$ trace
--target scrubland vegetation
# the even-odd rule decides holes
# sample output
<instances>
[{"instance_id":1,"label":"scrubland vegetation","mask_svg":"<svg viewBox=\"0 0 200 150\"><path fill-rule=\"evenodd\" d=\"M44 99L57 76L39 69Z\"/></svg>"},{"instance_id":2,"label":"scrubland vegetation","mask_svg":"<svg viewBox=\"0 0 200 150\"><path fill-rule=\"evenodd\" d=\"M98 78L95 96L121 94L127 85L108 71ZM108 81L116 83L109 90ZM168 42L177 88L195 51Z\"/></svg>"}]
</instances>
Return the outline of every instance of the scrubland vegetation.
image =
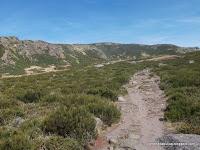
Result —
<instances>
[{"instance_id":1,"label":"scrubland vegetation","mask_svg":"<svg viewBox=\"0 0 200 150\"><path fill-rule=\"evenodd\" d=\"M45 148L51 150L59 149L60 150L76 150L83 149L86 143L97 136L95 116L96 117L100 118L107 127L119 121L120 117L120 112L113 102L117 100L118 95L126 92L122 87L137 70L143 66L141 65L134 65L123 62L110 65L100 68L91 67L79 68L71 68L71 70L62 72L16 78L1 79L0 82L0 131L0 149L15 150L24 150Z\"/></svg>"},{"instance_id":2,"label":"scrubland vegetation","mask_svg":"<svg viewBox=\"0 0 200 150\"><path fill-rule=\"evenodd\" d=\"M200 134L200 53L199 52L195 52L191 53L187 53L184 57L171 61L167 61L163 62L162 63L166 64L161 66L163 67L156 67L155 72L156 70L157 74L161 77L161 83L160 87L165 90L165 92L168 98L167 104L168 102L168 104L167 108L165 112L165 117L166 119L176 123L178 131L182 132L183 133L189 133Z\"/></svg>"},{"instance_id":3,"label":"scrubland vegetation","mask_svg":"<svg viewBox=\"0 0 200 150\"><path fill-rule=\"evenodd\" d=\"M168 98L168 104L165 113L165 119L179 124L176 126L181 133L193 133L200 134L200 53L196 52L186 54L182 57L175 60L169 60L163 61L161 66L158 62L143 64L145 63L133 64L123 62L112 64L100 68L90 67L84 67L76 66L67 71L50 73L41 75L27 76L16 78L0 79L0 149L15 150L35 150L45 148L49 150L77 150L84 149L86 143L97 137L96 124L95 117L100 118L103 122L105 126L110 126L120 120L120 112L117 108L114 103L119 95L127 93L122 86L128 82L130 77L137 71L150 66L161 78L160 86L165 92Z\"/></svg>"},{"instance_id":4,"label":"scrubland vegetation","mask_svg":"<svg viewBox=\"0 0 200 150\"><path fill-rule=\"evenodd\" d=\"M5 51L3 45L0 45L0 57L2 57Z\"/></svg>"}]
</instances>

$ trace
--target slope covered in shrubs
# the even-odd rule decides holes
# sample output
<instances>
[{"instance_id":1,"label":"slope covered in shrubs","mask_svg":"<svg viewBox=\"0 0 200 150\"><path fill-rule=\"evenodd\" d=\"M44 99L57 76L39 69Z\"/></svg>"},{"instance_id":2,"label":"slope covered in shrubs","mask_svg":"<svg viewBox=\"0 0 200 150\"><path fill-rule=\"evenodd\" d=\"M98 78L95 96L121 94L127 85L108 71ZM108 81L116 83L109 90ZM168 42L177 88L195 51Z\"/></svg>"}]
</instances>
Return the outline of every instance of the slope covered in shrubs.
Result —
<instances>
[{"instance_id":1,"label":"slope covered in shrubs","mask_svg":"<svg viewBox=\"0 0 200 150\"><path fill-rule=\"evenodd\" d=\"M191 133L200 134L200 54L199 52L195 52L193 53L189 53L185 56L176 60L162 62L166 64L161 67L156 67L155 71L156 71L161 78L161 88L164 89L166 94L168 98L168 105L165 114L165 118L173 122L178 122L180 123L177 127L180 132L185 133Z\"/></svg>"},{"instance_id":2,"label":"slope covered in shrubs","mask_svg":"<svg viewBox=\"0 0 200 150\"><path fill-rule=\"evenodd\" d=\"M195 133L200 134L200 85L200 53L196 52L187 54L183 57L176 60L170 60L162 61L162 65L156 62L152 63L148 63L132 64L125 62L107 65L100 68L91 67L78 68L74 67L67 71L31 76L16 78L0 79L0 148L11 150L27 148L26 149L45 149L53 150L56 148L60 150L68 150L72 149L76 150L83 149L86 143L97 136L95 117L99 118L103 121L104 125L109 126L119 121L120 117L120 112L116 107L114 103L117 99L118 95L126 93L123 86L136 71L148 67L154 66L154 70L161 78L160 86L165 92L168 97L168 105L165 114L165 118L173 122L181 122L177 129L184 133Z\"/></svg>"},{"instance_id":3,"label":"slope covered in shrubs","mask_svg":"<svg viewBox=\"0 0 200 150\"><path fill-rule=\"evenodd\" d=\"M120 112L113 102L117 100L118 95L126 92L122 87L137 70L144 66L142 65L135 65L124 62L119 63L108 65L101 68L90 67L80 68L73 68L70 70L61 72L17 78L1 79L0 82L0 111L3 112L0 116L2 122L0 128L0 146L9 150L19 149L24 146L27 149L38 149L45 148L52 150L56 147L61 150L74 149L82 149L86 143L92 139L96 138L97 134L95 117L100 118L103 122L105 126L109 126L119 121L120 117ZM16 145L17 141L21 144Z\"/></svg>"},{"instance_id":4,"label":"slope covered in shrubs","mask_svg":"<svg viewBox=\"0 0 200 150\"><path fill-rule=\"evenodd\" d=\"M92 116L86 109L82 108L78 108L76 107L68 109L69 108L62 108L62 107L47 117L43 124L44 131L47 133L51 133L59 135L65 137L72 137L79 140L84 140L93 139L95 136L96 135L95 130L95 121Z\"/></svg>"}]
</instances>

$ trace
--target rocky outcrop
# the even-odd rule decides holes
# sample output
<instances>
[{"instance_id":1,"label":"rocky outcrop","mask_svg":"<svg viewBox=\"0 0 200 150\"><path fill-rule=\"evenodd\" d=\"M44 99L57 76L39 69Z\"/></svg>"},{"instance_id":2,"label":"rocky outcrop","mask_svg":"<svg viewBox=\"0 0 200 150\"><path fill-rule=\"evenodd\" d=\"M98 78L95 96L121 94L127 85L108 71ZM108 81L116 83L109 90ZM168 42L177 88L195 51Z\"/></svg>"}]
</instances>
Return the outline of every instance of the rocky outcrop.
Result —
<instances>
[{"instance_id":1,"label":"rocky outcrop","mask_svg":"<svg viewBox=\"0 0 200 150\"><path fill-rule=\"evenodd\" d=\"M47 54L54 57L62 59L65 58L64 53L64 51L60 45L52 44L42 41L34 41L26 40L22 41L15 37L0 37L0 44L4 46L5 51L2 57L0 58L7 64L14 64L14 58L18 55L23 57L27 57L31 61L34 55L38 55Z\"/></svg>"},{"instance_id":2,"label":"rocky outcrop","mask_svg":"<svg viewBox=\"0 0 200 150\"><path fill-rule=\"evenodd\" d=\"M17 59L24 58L25 58L31 61L36 61L34 56L39 55L47 55L52 56L58 59L67 59L66 55L68 55L73 58L74 58L81 57L81 55L89 57L94 57L102 59L107 59L107 56L99 49L94 45L70 44L53 44L43 41L37 40L39 41L25 40L20 40L16 37L0 37L0 41L1 49L3 50L0 59L4 62L2 63L10 65L8 64L14 65Z\"/></svg>"}]
</instances>

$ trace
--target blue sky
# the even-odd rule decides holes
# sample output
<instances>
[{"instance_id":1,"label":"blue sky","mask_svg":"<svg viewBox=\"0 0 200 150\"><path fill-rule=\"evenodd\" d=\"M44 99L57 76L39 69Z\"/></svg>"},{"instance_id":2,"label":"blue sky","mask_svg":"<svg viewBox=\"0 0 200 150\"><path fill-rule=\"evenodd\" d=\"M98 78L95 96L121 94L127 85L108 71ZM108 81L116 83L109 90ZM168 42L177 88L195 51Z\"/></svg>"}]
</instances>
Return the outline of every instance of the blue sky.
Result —
<instances>
[{"instance_id":1,"label":"blue sky","mask_svg":"<svg viewBox=\"0 0 200 150\"><path fill-rule=\"evenodd\" d=\"M200 46L200 0L0 0L0 36L16 36L22 39L31 39L36 40L38 39L56 43L83 43L106 42L135 43L147 44L168 43L177 44L183 46Z\"/></svg>"}]
</instances>

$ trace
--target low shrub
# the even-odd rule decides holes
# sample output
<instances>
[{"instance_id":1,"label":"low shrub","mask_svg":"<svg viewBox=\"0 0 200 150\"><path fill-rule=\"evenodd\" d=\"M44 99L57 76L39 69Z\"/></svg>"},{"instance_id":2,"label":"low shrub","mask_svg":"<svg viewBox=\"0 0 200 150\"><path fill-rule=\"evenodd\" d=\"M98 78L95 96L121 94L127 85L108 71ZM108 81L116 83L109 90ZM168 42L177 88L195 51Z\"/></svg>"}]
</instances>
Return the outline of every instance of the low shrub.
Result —
<instances>
[{"instance_id":1,"label":"low shrub","mask_svg":"<svg viewBox=\"0 0 200 150\"><path fill-rule=\"evenodd\" d=\"M171 103L178 101L182 101L186 99L186 95L182 94L184 93L177 92L173 92L175 93L170 93L170 96L168 93L169 96L168 101L173 102Z\"/></svg>"},{"instance_id":2,"label":"low shrub","mask_svg":"<svg viewBox=\"0 0 200 150\"><path fill-rule=\"evenodd\" d=\"M123 75L121 74L117 76L114 80L116 82L122 84L120 85L126 84L129 80L129 76L126 72L126 74L124 73Z\"/></svg>"},{"instance_id":3,"label":"low shrub","mask_svg":"<svg viewBox=\"0 0 200 150\"><path fill-rule=\"evenodd\" d=\"M0 125L4 125L12 121L14 118L19 117L23 117L24 115L24 113L22 109L15 107L11 108L3 109L0 109Z\"/></svg>"},{"instance_id":4,"label":"low shrub","mask_svg":"<svg viewBox=\"0 0 200 150\"><path fill-rule=\"evenodd\" d=\"M23 122L20 126L20 130L28 135L29 135L30 140L34 140L36 139L43 134L43 131L41 129L41 121L38 119L30 119L32 120L27 120Z\"/></svg>"},{"instance_id":5,"label":"low shrub","mask_svg":"<svg viewBox=\"0 0 200 150\"><path fill-rule=\"evenodd\" d=\"M110 125L118 121L120 117L120 111L114 106L112 102L111 102L107 99L101 97L90 95L80 94L76 94L78 95L72 94L74 95L70 95L66 96L64 101L62 101L62 104L68 108L73 107L77 107L81 106L85 107L88 111L89 112L93 114L95 116L101 119L105 124Z\"/></svg>"},{"instance_id":6,"label":"low shrub","mask_svg":"<svg viewBox=\"0 0 200 150\"><path fill-rule=\"evenodd\" d=\"M44 145L45 149L50 150L83 150L79 143L75 140L70 138L66 138L55 136L54 136L50 138L47 141L46 140Z\"/></svg>"},{"instance_id":7,"label":"low shrub","mask_svg":"<svg viewBox=\"0 0 200 150\"><path fill-rule=\"evenodd\" d=\"M44 135L42 134L49 134L58 135L66 138L71 137L78 141L78 142L88 140L96 136L95 125L96 125L95 116L101 118L104 122L104 123L109 125L117 121L119 117L119 113L111 101L117 100L117 95L121 94L121 92L125 93L125 90L121 88L123 84L128 81L129 77L133 75L137 68L141 68L126 62L117 63L108 65L101 68L89 67L81 68L83 67L73 67L68 71L54 72L46 74L16 78L1 79L0 93L10 99L19 100L18 103L23 107L20 107L26 116L26 120L17 128L29 136L29 140L34 143L34 145L42 146L47 138L41 139ZM12 106L15 103L4 103L1 107L4 109L11 109L15 110L17 108ZM65 107L48 114L53 110L54 110L60 106ZM38 118L37 120L42 124L31 121L34 118ZM1 118L5 119L6 115ZM13 116L11 114L11 121ZM15 118L15 113L13 113L13 114ZM44 116L45 120L42 120ZM58 146L55 141L55 145Z\"/></svg>"},{"instance_id":8,"label":"low shrub","mask_svg":"<svg viewBox=\"0 0 200 150\"><path fill-rule=\"evenodd\" d=\"M87 141L87 140L95 137L96 136L96 132L95 129L96 123L93 117L92 116L86 109L82 108L71 108L69 109L65 107L63 107L54 112L48 117L46 119L43 124L43 129L46 133L50 133L59 135L65 137L70 137L81 140Z\"/></svg>"},{"instance_id":9,"label":"low shrub","mask_svg":"<svg viewBox=\"0 0 200 150\"><path fill-rule=\"evenodd\" d=\"M76 107L83 106L87 105L91 103L97 103L95 102L106 100L102 98L97 96L82 94L70 94L68 95L67 95L62 99L61 104L65 106L66 107L70 108L71 107Z\"/></svg>"},{"instance_id":10,"label":"low shrub","mask_svg":"<svg viewBox=\"0 0 200 150\"><path fill-rule=\"evenodd\" d=\"M88 110L92 113L97 117L101 119L104 123L110 126L111 124L115 123L120 120L120 115L121 115L119 110L113 105L112 104L99 102L100 103L95 103L89 104L86 106Z\"/></svg>"},{"instance_id":11,"label":"low shrub","mask_svg":"<svg viewBox=\"0 0 200 150\"><path fill-rule=\"evenodd\" d=\"M199 125L195 125L191 123L186 122L182 122L184 123L180 123L182 124L178 126L177 129L178 131L184 134L200 134L200 129Z\"/></svg>"},{"instance_id":12,"label":"low shrub","mask_svg":"<svg viewBox=\"0 0 200 150\"><path fill-rule=\"evenodd\" d=\"M5 109L18 106L18 105L17 101L6 99L0 99L0 109Z\"/></svg>"},{"instance_id":13,"label":"low shrub","mask_svg":"<svg viewBox=\"0 0 200 150\"><path fill-rule=\"evenodd\" d=\"M30 142L27 136L23 133L19 131L8 131L4 129L1 128L0 131L0 149L5 150L33 150L32 144Z\"/></svg>"},{"instance_id":14,"label":"low shrub","mask_svg":"<svg viewBox=\"0 0 200 150\"><path fill-rule=\"evenodd\" d=\"M90 89L87 93L87 94L98 95L105 98L111 99L112 101L116 101L118 96L117 93L112 90L111 90L107 88L93 88L95 89Z\"/></svg>"},{"instance_id":15,"label":"low shrub","mask_svg":"<svg viewBox=\"0 0 200 150\"><path fill-rule=\"evenodd\" d=\"M174 122L175 121L183 121L187 120L192 116L192 112L193 112L196 106L194 107L192 103L193 103L188 96L183 94L184 93L179 92L175 92L173 95L171 92L170 96L171 95L168 100L168 104L169 103L166 110L165 116L168 120L169 119Z\"/></svg>"},{"instance_id":16,"label":"low shrub","mask_svg":"<svg viewBox=\"0 0 200 150\"><path fill-rule=\"evenodd\" d=\"M42 95L41 91L32 89L30 89L26 91L20 95L17 96L18 99L26 103L30 103L37 102L39 101Z\"/></svg>"},{"instance_id":17,"label":"low shrub","mask_svg":"<svg viewBox=\"0 0 200 150\"><path fill-rule=\"evenodd\" d=\"M63 93L57 92L52 92L49 94L44 96L41 101L44 102L49 102L47 103L55 102L59 102L64 98L62 94Z\"/></svg>"},{"instance_id":18,"label":"low shrub","mask_svg":"<svg viewBox=\"0 0 200 150\"><path fill-rule=\"evenodd\" d=\"M182 58L174 60L166 61L167 67L161 67L154 69L158 74L161 78L161 86L164 90L168 98L167 104L167 108L165 112L165 118L170 121L175 122L181 122L181 126L178 127L178 131L179 131L183 133L189 133L200 134L200 127L199 129L200 121L200 85L200 71L199 66L200 60L200 53L194 52L196 53L189 53L185 54L184 58ZM190 64L189 65L189 60L194 60L194 63Z\"/></svg>"}]
</instances>

